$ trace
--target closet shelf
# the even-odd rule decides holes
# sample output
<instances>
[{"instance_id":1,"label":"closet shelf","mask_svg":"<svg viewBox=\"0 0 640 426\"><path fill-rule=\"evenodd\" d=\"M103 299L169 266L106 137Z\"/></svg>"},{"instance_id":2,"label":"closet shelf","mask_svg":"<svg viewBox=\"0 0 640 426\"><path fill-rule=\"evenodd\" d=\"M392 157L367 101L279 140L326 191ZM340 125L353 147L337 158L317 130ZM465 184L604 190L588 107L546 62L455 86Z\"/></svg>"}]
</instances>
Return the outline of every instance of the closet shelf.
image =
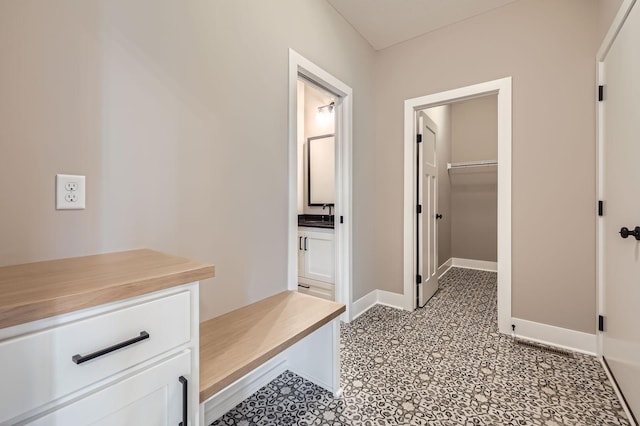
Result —
<instances>
[{"instance_id":1,"label":"closet shelf","mask_svg":"<svg viewBox=\"0 0 640 426\"><path fill-rule=\"evenodd\" d=\"M495 160L483 160L479 161L463 162L451 163L447 163L447 170L463 168L478 167L497 166L498 162Z\"/></svg>"}]
</instances>

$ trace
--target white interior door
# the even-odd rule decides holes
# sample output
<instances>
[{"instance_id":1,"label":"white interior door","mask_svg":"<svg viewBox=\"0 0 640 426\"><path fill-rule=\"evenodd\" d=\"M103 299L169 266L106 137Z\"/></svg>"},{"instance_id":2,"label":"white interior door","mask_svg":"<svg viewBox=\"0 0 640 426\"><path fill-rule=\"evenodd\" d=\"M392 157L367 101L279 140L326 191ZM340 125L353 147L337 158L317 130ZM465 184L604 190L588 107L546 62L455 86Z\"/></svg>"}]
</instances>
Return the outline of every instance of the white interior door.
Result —
<instances>
[{"instance_id":1,"label":"white interior door","mask_svg":"<svg viewBox=\"0 0 640 426\"><path fill-rule=\"evenodd\" d=\"M604 114L604 236L603 241L604 289L603 302L605 322L602 344L603 355L623 394L629 407L636 415L640 413L640 236L630 235L622 239L621 228L625 227L632 231L640 224L640 102L640 58L638 54L640 35L640 7L635 5L616 39L604 62L605 87Z\"/></svg>"},{"instance_id":2,"label":"white interior door","mask_svg":"<svg viewBox=\"0 0 640 426\"><path fill-rule=\"evenodd\" d=\"M418 115L418 133L421 137L422 142L418 144L418 202L421 207L421 211L418 215L417 232L418 273L417 294L417 302L419 307L423 307L438 289L437 263L437 225L436 221L437 203L437 172L436 149L437 127L422 110Z\"/></svg>"}]
</instances>

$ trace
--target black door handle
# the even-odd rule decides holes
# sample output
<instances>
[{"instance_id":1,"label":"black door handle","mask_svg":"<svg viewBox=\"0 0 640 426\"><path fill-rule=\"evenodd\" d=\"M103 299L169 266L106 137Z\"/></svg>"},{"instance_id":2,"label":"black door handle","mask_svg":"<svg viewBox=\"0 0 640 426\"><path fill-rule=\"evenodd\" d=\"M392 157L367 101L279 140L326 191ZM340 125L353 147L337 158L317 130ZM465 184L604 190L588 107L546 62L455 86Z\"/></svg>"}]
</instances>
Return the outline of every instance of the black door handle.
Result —
<instances>
[{"instance_id":1,"label":"black door handle","mask_svg":"<svg viewBox=\"0 0 640 426\"><path fill-rule=\"evenodd\" d=\"M97 351L93 353L83 356L79 354L72 356L72 361L78 365L96 358L107 354L139 342L146 339L150 339L150 335L145 331L141 331L139 336L125 341L111 346Z\"/></svg>"},{"instance_id":2,"label":"black door handle","mask_svg":"<svg viewBox=\"0 0 640 426\"><path fill-rule=\"evenodd\" d=\"M442 219L443 215L442 217L442 214L437 213L435 216L436 219Z\"/></svg>"},{"instance_id":3,"label":"black door handle","mask_svg":"<svg viewBox=\"0 0 640 426\"><path fill-rule=\"evenodd\" d=\"M179 381L182 385L182 413L183 421L177 426L187 426L188 420L188 381L184 376L180 376Z\"/></svg>"},{"instance_id":4,"label":"black door handle","mask_svg":"<svg viewBox=\"0 0 640 426\"><path fill-rule=\"evenodd\" d=\"M636 226L633 230L630 230L626 227L622 227L619 232L622 238L625 239L629 237L630 236L634 236L636 240L640 240L640 226Z\"/></svg>"},{"instance_id":5,"label":"black door handle","mask_svg":"<svg viewBox=\"0 0 640 426\"><path fill-rule=\"evenodd\" d=\"M299 250L302 250L302 238L304 237L300 236L299 239Z\"/></svg>"},{"instance_id":6,"label":"black door handle","mask_svg":"<svg viewBox=\"0 0 640 426\"><path fill-rule=\"evenodd\" d=\"M304 240L304 250L306 251L308 250L307 243L308 237L305 237Z\"/></svg>"}]
</instances>

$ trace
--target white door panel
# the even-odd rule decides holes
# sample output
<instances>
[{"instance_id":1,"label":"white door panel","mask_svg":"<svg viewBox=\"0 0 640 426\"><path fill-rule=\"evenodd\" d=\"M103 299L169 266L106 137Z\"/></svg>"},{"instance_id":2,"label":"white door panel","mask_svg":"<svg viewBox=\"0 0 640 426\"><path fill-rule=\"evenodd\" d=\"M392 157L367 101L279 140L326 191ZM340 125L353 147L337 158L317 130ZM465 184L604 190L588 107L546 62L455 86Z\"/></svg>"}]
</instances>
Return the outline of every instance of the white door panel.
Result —
<instances>
[{"instance_id":1,"label":"white door panel","mask_svg":"<svg viewBox=\"0 0 640 426\"><path fill-rule=\"evenodd\" d=\"M605 331L603 335L603 355L631 409L637 416L640 412L640 244L632 235L623 240L619 232L622 226L631 230L640 225L640 80L640 59L638 43L640 39L640 7L636 5L623 26L605 60L606 87L604 105L604 195L605 199L604 234L604 301Z\"/></svg>"},{"instance_id":2,"label":"white door panel","mask_svg":"<svg viewBox=\"0 0 640 426\"><path fill-rule=\"evenodd\" d=\"M418 303L420 307L424 306L438 289L437 264L437 224L436 220L437 206L437 173L436 150L437 129L434 123L428 118L424 112L419 112L418 117L418 133L422 135L422 142L419 146L419 160L418 201L422 206L422 213L418 215L418 272L422 277L422 283L418 284Z\"/></svg>"}]
</instances>

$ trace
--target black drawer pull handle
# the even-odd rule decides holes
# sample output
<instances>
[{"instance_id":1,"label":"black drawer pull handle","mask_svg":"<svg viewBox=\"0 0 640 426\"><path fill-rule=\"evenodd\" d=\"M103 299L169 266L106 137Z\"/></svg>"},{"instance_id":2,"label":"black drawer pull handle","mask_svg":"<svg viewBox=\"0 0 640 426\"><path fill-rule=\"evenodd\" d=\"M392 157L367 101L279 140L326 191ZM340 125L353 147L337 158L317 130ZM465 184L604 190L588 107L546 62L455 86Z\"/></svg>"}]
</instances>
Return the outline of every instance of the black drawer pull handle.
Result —
<instances>
[{"instance_id":1,"label":"black drawer pull handle","mask_svg":"<svg viewBox=\"0 0 640 426\"><path fill-rule=\"evenodd\" d=\"M310 289L310 286L305 285L301 284L298 284L298 286L306 289Z\"/></svg>"},{"instance_id":2,"label":"black drawer pull handle","mask_svg":"<svg viewBox=\"0 0 640 426\"><path fill-rule=\"evenodd\" d=\"M180 376L179 379L180 383L182 383L182 391L183 389L182 398L182 403L183 421L177 426L187 426L188 418L188 381L184 376Z\"/></svg>"},{"instance_id":3,"label":"black drawer pull handle","mask_svg":"<svg viewBox=\"0 0 640 426\"><path fill-rule=\"evenodd\" d=\"M640 227L636 226L633 230L629 230L627 227L622 227L620 231L619 232L622 238L625 239L629 237L630 236L634 236L636 240L640 240Z\"/></svg>"},{"instance_id":4,"label":"black drawer pull handle","mask_svg":"<svg viewBox=\"0 0 640 426\"><path fill-rule=\"evenodd\" d=\"M103 349L90 354L85 356L82 356L79 354L72 356L72 361L78 365L96 358L107 354L131 345L150 338L150 334L145 331L141 331L139 336L117 344Z\"/></svg>"}]
</instances>

